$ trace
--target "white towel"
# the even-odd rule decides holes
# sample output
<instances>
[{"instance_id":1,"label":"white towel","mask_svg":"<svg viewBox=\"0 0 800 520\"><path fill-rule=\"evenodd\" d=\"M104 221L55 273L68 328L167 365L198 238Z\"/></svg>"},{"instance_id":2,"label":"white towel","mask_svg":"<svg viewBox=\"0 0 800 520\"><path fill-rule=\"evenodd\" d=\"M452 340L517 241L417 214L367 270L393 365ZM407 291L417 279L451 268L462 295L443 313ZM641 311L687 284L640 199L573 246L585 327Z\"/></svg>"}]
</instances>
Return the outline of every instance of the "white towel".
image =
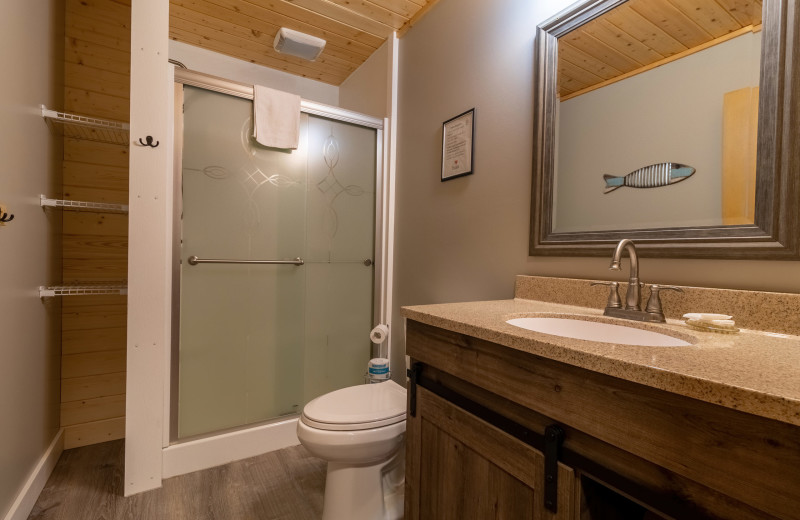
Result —
<instances>
[{"instance_id":1,"label":"white towel","mask_svg":"<svg viewBox=\"0 0 800 520\"><path fill-rule=\"evenodd\" d=\"M299 141L300 111L301 96L277 90L255 85L254 90L254 137L257 142L265 146L284 149L297 149Z\"/></svg>"}]
</instances>

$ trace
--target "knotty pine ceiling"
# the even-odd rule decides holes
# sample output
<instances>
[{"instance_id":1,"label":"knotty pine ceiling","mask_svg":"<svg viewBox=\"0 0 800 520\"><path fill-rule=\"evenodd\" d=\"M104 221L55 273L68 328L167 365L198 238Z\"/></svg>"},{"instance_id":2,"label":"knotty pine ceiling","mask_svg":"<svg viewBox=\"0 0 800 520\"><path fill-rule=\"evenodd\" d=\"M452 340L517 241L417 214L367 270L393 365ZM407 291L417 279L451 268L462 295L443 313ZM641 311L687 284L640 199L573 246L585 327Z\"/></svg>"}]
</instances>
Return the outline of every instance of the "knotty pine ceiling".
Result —
<instances>
[{"instance_id":1,"label":"knotty pine ceiling","mask_svg":"<svg viewBox=\"0 0 800 520\"><path fill-rule=\"evenodd\" d=\"M437 0L170 0L170 38L179 41L264 66L338 86L370 56L395 31L405 33ZM273 49L273 39L281 26L296 30L327 40L327 44L321 56L312 62L278 53Z\"/></svg>"},{"instance_id":2,"label":"knotty pine ceiling","mask_svg":"<svg viewBox=\"0 0 800 520\"><path fill-rule=\"evenodd\" d=\"M623 4L560 38L558 49L558 90L562 101L662 64L747 32L760 29L762 14L762 0L631 0Z\"/></svg>"}]
</instances>

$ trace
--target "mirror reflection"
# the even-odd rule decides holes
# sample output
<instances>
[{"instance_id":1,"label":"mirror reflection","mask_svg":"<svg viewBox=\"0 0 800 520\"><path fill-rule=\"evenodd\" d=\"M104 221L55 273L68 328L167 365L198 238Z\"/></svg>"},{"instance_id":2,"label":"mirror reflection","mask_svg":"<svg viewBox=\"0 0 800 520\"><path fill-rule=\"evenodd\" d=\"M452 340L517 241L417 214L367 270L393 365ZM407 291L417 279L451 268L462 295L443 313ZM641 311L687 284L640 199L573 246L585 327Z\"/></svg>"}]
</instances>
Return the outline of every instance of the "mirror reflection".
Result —
<instances>
[{"instance_id":1,"label":"mirror reflection","mask_svg":"<svg viewBox=\"0 0 800 520\"><path fill-rule=\"evenodd\" d=\"M557 140L551 217L554 233L753 224L754 218L761 31L761 2L741 0L630 0L558 38L558 77Z\"/></svg>"}]
</instances>

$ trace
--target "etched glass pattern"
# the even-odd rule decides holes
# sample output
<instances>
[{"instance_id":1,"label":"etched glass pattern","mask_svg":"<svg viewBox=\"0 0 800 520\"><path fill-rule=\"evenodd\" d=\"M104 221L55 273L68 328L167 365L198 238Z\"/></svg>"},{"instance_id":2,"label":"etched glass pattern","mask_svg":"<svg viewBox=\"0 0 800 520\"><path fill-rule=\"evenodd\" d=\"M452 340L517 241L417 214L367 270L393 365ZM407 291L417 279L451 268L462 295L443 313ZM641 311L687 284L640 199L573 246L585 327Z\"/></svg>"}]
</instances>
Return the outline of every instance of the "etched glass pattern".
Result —
<instances>
[{"instance_id":1,"label":"etched glass pattern","mask_svg":"<svg viewBox=\"0 0 800 520\"><path fill-rule=\"evenodd\" d=\"M265 148L252 139L252 101L187 86L184 90L184 131L181 234L181 292L178 429L179 438L260 422L300 411L305 403L321 393L361 382L370 346L368 335L372 320L373 268L363 266L363 259L372 258L374 235L375 131L303 114L299 149L290 151ZM212 264L190 266L186 259L193 254L201 258L257 259L292 259L299 256L306 260L305 266ZM329 190L323 192L319 183L330 176Z\"/></svg>"}]
</instances>

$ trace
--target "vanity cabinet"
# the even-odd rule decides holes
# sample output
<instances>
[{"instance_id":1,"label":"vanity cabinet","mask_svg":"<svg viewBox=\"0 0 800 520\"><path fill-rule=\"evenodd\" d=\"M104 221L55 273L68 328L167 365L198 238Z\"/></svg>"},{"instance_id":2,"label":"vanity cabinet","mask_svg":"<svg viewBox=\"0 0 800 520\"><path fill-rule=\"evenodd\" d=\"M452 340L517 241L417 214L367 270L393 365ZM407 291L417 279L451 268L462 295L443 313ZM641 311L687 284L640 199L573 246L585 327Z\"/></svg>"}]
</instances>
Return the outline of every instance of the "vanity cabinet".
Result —
<instances>
[{"instance_id":1,"label":"vanity cabinet","mask_svg":"<svg viewBox=\"0 0 800 520\"><path fill-rule=\"evenodd\" d=\"M571 519L571 500L574 477L572 471L564 465L559 465L558 485L559 507L555 514L545 509L545 459L543 453L509 434L480 419L449 401L419 386L416 391L416 409L407 426L407 460L406 519L468 520L501 519L515 520L528 518Z\"/></svg>"},{"instance_id":2,"label":"vanity cabinet","mask_svg":"<svg viewBox=\"0 0 800 520\"><path fill-rule=\"evenodd\" d=\"M406 447L406 519L423 520L508 518L513 519L689 519L800 519L800 427L723 407L537 356L523 351L408 319L406 342L413 369L409 390L409 411ZM554 425L563 432L563 441L554 449L545 432ZM555 483L546 489L555 467ZM545 494L557 502L547 505Z\"/></svg>"}]
</instances>

